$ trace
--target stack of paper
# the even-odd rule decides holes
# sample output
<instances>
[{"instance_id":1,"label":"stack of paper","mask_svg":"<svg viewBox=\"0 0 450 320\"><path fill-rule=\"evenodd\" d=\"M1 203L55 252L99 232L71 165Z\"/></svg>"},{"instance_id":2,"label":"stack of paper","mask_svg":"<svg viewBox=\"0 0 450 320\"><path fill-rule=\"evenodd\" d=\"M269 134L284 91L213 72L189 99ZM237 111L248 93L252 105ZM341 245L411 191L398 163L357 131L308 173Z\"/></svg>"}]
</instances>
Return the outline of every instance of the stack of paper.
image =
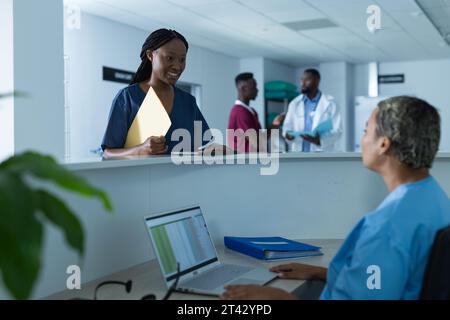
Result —
<instances>
[{"instance_id":1,"label":"stack of paper","mask_svg":"<svg viewBox=\"0 0 450 320\"><path fill-rule=\"evenodd\" d=\"M125 148L133 147L143 143L151 136L165 136L172 124L169 116L162 103L151 86L128 132L127 139L126 138Z\"/></svg>"}]
</instances>

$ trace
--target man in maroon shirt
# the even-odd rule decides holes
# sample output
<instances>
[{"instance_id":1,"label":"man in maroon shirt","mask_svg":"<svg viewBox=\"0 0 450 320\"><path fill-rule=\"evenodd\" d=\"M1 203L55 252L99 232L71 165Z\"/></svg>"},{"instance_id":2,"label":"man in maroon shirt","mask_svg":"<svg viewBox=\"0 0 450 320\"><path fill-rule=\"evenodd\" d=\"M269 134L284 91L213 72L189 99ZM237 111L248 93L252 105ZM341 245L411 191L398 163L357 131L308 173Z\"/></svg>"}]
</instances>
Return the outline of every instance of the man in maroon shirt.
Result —
<instances>
[{"instance_id":1,"label":"man in maroon shirt","mask_svg":"<svg viewBox=\"0 0 450 320\"><path fill-rule=\"evenodd\" d=\"M230 148L239 152L254 152L258 151L258 136L261 125L259 121L257 112L253 108L249 106L251 100L255 100L258 93L257 84L252 73L240 73L235 79L235 81L238 93L238 98L232 108L229 119L227 137Z\"/></svg>"}]
</instances>

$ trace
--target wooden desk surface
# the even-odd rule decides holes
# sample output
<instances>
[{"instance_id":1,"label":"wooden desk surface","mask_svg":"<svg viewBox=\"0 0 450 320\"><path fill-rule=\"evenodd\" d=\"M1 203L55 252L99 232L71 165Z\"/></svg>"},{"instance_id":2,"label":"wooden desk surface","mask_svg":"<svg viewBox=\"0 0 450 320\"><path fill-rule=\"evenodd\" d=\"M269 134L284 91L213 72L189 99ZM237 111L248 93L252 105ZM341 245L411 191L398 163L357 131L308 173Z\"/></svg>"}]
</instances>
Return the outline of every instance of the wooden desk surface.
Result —
<instances>
[{"instance_id":1,"label":"wooden desk surface","mask_svg":"<svg viewBox=\"0 0 450 320\"><path fill-rule=\"evenodd\" d=\"M127 294L124 287L119 285L113 285L102 287L98 292L98 300L139 300L145 295L152 293L156 295L157 299L161 299L167 291L157 260L150 261L108 276L83 284L81 290L67 290L47 297L44 299L61 300L76 298L82 298L93 299L95 287L100 283L107 280L125 281L132 280L133 282L131 292ZM324 255L280 262L264 262L238 253L228 249L223 246L217 246L218 255L221 262L267 268L283 263L298 262L327 267L342 243L342 240L327 239L329 240L299 240L299 241L322 247L322 251ZM285 291L292 292L305 281L297 280L290 280L276 279L267 285L287 290ZM216 297L200 295L179 293L173 293L170 299L183 300L193 300L216 299Z\"/></svg>"}]
</instances>

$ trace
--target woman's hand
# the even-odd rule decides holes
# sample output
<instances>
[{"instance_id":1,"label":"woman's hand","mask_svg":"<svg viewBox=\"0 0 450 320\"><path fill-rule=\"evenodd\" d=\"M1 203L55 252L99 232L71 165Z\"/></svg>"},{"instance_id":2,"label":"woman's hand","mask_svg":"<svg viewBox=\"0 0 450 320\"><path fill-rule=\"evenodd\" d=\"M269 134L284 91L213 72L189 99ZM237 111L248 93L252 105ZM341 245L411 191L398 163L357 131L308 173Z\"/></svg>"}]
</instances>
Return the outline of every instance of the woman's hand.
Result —
<instances>
[{"instance_id":1,"label":"woman's hand","mask_svg":"<svg viewBox=\"0 0 450 320\"><path fill-rule=\"evenodd\" d=\"M138 147L138 155L142 156L153 155L158 155L165 154L167 151L167 147L165 143L165 137L163 136L158 137L152 136L147 139L144 143L139 146Z\"/></svg>"},{"instance_id":2,"label":"woman's hand","mask_svg":"<svg viewBox=\"0 0 450 320\"><path fill-rule=\"evenodd\" d=\"M305 264L293 263L285 264L277 266L271 268L270 271L277 273L279 278L286 279L311 280L321 280L325 281L326 279L327 269L322 267L314 266Z\"/></svg>"},{"instance_id":3,"label":"woman's hand","mask_svg":"<svg viewBox=\"0 0 450 320\"><path fill-rule=\"evenodd\" d=\"M295 296L283 290L276 288L264 286L252 285L233 285L231 286L226 286L225 291L220 297L221 299L228 300L293 300L297 298Z\"/></svg>"}]
</instances>

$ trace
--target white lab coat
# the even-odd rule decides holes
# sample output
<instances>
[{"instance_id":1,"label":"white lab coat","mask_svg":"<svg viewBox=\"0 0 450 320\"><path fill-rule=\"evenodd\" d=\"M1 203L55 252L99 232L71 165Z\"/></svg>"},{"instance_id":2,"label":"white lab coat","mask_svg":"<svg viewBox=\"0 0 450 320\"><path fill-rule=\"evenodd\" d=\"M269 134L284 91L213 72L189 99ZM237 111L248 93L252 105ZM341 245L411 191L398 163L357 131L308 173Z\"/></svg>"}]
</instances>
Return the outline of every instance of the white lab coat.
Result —
<instances>
[{"instance_id":1,"label":"white lab coat","mask_svg":"<svg viewBox=\"0 0 450 320\"><path fill-rule=\"evenodd\" d=\"M342 134L342 123L339 111L333 97L322 94L313 117L312 131L321 123L331 118L332 119L333 127L330 132L320 137L321 139L321 146L318 146L312 143L310 151L313 152L321 151L330 152L340 151L340 146L338 146L338 142ZM305 122L303 94L296 98L289 104L287 114L283 124L282 133L285 138L287 131L304 131ZM303 143L303 139L299 137L294 140L290 141L286 139L290 151L302 151Z\"/></svg>"}]
</instances>

